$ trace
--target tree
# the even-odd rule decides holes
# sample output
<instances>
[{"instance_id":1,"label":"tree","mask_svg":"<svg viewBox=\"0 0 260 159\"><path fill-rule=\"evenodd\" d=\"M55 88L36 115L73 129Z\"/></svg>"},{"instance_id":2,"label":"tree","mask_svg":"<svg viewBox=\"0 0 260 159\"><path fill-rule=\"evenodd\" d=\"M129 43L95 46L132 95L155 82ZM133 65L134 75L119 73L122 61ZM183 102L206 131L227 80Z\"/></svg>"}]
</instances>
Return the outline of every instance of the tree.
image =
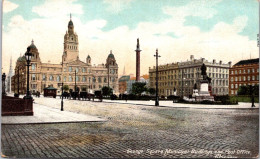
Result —
<instances>
[{"instance_id":1,"label":"tree","mask_svg":"<svg viewBox=\"0 0 260 159\"><path fill-rule=\"evenodd\" d=\"M259 85L253 85L255 86L248 85L246 86L240 86L237 93L239 95L253 95L251 94L258 96L259 94Z\"/></svg>"},{"instance_id":2,"label":"tree","mask_svg":"<svg viewBox=\"0 0 260 159\"><path fill-rule=\"evenodd\" d=\"M68 85L64 85L63 88L63 89L66 93L69 89L69 86Z\"/></svg>"},{"instance_id":3,"label":"tree","mask_svg":"<svg viewBox=\"0 0 260 159\"><path fill-rule=\"evenodd\" d=\"M240 86L238 90L237 95L249 95L249 87L247 86Z\"/></svg>"},{"instance_id":4,"label":"tree","mask_svg":"<svg viewBox=\"0 0 260 159\"><path fill-rule=\"evenodd\" d=\"M104 87L103 86L101 90L103 95L106 96L110 96L111 95L113 91L112 88L105 86Z\"/></svg>"},{"instance_id":5,"label":"tree","mask_svg":"<svg viewBox=\"0 0 260 159\"><path fill-rule=\"evenodd\" d=\"M146 83L136 82L137 83L133 83L132 88L132 93L136 95L141 95L142 92L147 91L147 88L145 87L146 85Z\"/></svg>"},{"instance_id":6,"label":"tree","mask_svg":"<svg viewBox=\"0 0 260 159\"><path fill-rule=\"evenodd\" d=\"M157 91L153 88L149 88L148 91L150 94L150 95L154 95L156 92Z\"/></svg>"}]
</instances>

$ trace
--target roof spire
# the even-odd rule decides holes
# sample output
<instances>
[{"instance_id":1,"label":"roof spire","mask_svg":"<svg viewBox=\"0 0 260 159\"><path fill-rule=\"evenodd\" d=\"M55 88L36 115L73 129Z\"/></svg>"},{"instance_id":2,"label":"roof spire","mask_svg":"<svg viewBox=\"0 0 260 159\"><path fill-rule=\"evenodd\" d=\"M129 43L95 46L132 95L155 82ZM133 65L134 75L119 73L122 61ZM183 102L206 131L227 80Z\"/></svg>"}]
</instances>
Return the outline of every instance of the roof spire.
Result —
<instances>
[{"instance_id":1,"label":"roof spire","mask_svg":"<svg viewBox=\"0 0 260 159\"><path fill-rule=\"evenodd\" d=\"M70 21L72 18L72 16L70 12Z\"/></svg>"},{"instance_id":2,"label":"roof spire","mask_svg":"<svg viewBox=\"0 0 260 159\"><path fill-rule=\"evenodd\" d=\"M125 67L124 65L123 75L127 74L125 72Z\"/></svg>"},{"instance_id":3,"label":"roof spire","mask_svg":"<svg viewBox=\"0 0 260 159\"><path fill-rule=\"evenodd\" d=\"M112 54L112 50L110 50L110 54Z\"/></svg>"},{"instance_id":4,"label":"roof spire","mask_svg":"<svg viewBox=\"0 0 260 159\"><path fill-rule=\"evenodd\" d=\"M34 40L32 39L31 43L32 41L32 44L34 44Z\"/></svg>"}]
</instances>

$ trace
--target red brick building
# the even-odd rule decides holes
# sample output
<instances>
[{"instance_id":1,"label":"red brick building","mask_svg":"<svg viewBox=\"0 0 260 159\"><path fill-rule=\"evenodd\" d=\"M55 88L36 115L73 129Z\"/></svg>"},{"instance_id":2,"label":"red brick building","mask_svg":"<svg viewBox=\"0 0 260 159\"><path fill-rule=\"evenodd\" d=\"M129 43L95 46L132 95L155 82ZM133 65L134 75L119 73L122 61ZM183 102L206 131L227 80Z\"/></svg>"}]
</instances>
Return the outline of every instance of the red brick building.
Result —
<instances>
[{"instance_id":1,"label":"red brick building","mask_svg":"<svg viewBox=\"0 0 260 159\"><path fill-rule=\"evenodd\" d=\"M259 84L259 58L255 59L243 60L240 61L234 65L232 67L229 71L229 95L236 95L238 90L240 86L245 85L254 85Z\"/></svg>"}]
</instances>

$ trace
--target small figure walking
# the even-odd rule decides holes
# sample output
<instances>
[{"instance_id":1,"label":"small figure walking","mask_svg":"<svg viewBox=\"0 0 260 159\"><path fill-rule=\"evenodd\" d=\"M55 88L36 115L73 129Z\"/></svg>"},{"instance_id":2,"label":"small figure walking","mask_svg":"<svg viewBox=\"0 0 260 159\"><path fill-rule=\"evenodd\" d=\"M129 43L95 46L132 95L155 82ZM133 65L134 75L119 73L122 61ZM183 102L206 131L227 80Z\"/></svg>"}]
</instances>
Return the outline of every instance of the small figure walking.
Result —
<instances>
[{"instance_id":1,"label":"small figure walking","mask_svg":"<svg viewBox=\"0 0 260 159\"><path fill-rule=\"evenodd\" d=\"M251 100L252 104L251 107L255 107L254 100L254 95L252 95Z\"/></svg>"}]
</instances>

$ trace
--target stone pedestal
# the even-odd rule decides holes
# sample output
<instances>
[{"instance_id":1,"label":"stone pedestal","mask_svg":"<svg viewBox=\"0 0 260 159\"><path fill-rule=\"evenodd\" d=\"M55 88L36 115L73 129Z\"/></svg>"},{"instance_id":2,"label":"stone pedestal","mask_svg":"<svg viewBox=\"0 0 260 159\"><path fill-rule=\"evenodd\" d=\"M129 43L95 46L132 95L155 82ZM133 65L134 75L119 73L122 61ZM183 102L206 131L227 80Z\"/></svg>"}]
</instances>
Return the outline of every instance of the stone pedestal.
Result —
<instances>
[{"instance_id":1,"label":"stone pedestal","mask_svg":"<svg viewBox=\"0 0 260 159\"><path fill-rule=\"evenodd\" d=\"M203 83L202 82L200 86L200 90L199 94L202 96L210 96L210 94L208 90L208 83L204 82Z\"/></svg>"},{"instance_id":2,"label":"stone pedestal","mask_svg":"<svg viewBox=\"0 0 260 159\"><path fill-rule=\"evenodd\" d=\"M202 80L201 82L199 95L197 96L195 96L195 100L197 101L201 101L205 100L214 101L214 97L210 95L209 89L209 85L207 80Z\"/></svg>"}]
</instances>

